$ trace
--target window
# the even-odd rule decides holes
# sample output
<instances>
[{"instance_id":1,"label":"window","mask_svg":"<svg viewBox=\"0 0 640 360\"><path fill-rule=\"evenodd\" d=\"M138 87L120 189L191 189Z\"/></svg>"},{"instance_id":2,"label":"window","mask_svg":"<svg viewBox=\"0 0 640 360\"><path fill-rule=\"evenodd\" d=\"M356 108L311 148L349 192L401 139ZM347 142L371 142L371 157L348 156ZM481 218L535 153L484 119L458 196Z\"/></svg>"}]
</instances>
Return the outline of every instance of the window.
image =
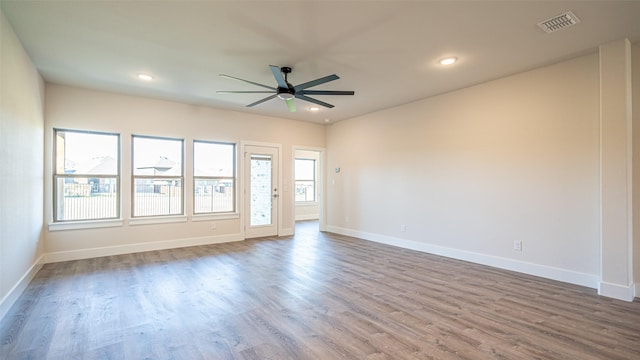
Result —
<instances>
[{"instance_id":1,"label":"window","mask_svg":"<svg viewBox=\"0 0 640 360\"><path fill-rule=\"evenodd\" d=\"M54 129L54 176L53 183L54 209L53 214L54 222L107 219L116 219L120 217L119 206L120 191L119 186L119 135L115 134L84 131L77 131Z\"/></svg>"},{"instance_id":2,"label":"window","mask_svg":"<svg viewBox=\"0 0 640 360\"><path fill-rule=\"evenodd\" d=\"M301 159L297 158L295 161L295 202L316 202L316 160L312 159Z\"/></svg>"},{"instance_id":3,"label":"window","mask_svg":"<svg viewBox=\"0 0 640 360\"><path fill-rule=\"evenodd\" d=\"M183 141L178 139L161 138L135 135L132 137L133 157L132 184L133 188L132 217L176 215L183 215L183 168L182 164L183 154Z\"/></svg>"},{"instance_id":4,"label":"window","mask_svg":"<svg viewBox=\"0 0 640 360\"><path fill-rule=\"evenodd\" d=\"M235 211L235 144L200 141L194 141L194 214L199 214L231 212Z\"/></svg>"}]
</instances>

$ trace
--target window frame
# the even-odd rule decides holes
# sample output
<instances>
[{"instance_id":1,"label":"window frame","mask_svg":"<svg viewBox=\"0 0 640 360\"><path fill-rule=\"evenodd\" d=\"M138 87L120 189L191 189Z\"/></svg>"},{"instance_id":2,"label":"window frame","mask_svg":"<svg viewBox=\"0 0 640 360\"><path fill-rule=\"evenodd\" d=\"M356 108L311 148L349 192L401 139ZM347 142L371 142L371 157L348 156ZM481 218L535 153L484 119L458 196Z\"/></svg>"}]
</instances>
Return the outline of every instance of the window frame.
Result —
<instances>
[{"instance_id":1,"label":"window frame","mask_svg":"<svg viewBox=\"0 0 640 360\"><path fill-rule=\"evenodd\" d=\"M185 160L185 142L183 138L176 138L159 136L131 134L131 217L130 224L136 224L142 219L164 218L171 217L180 217L185 216ZM180 176L154 175L136 175L135 172L136 167L135 160L135 138L161 140L178 141L181 143ZM176 213L145 215L135 215L136 199L136 179L146 179L153 180L157 179L164 180L179 179L181 184L180 199L180 212Z\"/></svg>"},{"instance_id":2,"label":"window frame","mask_svg":"<svg viewBox=\"0 0 640 360\"><path fill-rule=\"evenodd\" d=\"M238 206L238 198L237 163L237 155L238 147L236 143L230 142L207 140L202 140L194 139L192 143L192 154L193 158L192 165L192 195L193 199L192 204L192 210L194 215L199 217L208 216L223 215L236 214ZM233 148L233 158L232 160L233 164L232 177L210 176L196 176L196 143L227 145L231 145ZM196 184L197 180L230 180L231 180L233 188L232 210L226 211L196 212Z\"/></svg>"},{"instance_id":3,"label":"window frame","mask_svg":"<svg viewBox=\"0 0 640 360\"><path fill-rule=\"evenodd\" d=\"M53 150L52 189L52 224L86 223L91 222L99 222L117 220L121 220L121 198L122 194L121 189L121 137L119 133L98 131L60 128L53 128ZM59 132L84 134L99 135L115 136L116 140L117 162L115 175L93 174L58 174L58 168L59 153L57 137ZM58 219L58 179L77 179L79 178L115 179L116 183L115 190L115 196L116 200L115 209L115 216L111 217L104 217L85 219L74 219L64 220ZM63 163L66 159L63 155L62 159ZM61 169L65 169L65 164L63 164Z\"/></svg>"},{"instance_id":4,"label":"window frame","mask_svg":"<svg viewBox=\"0 0 640 360\"><path fill-rule=\"evenodd\" d=\"M317 187L318 163L317 159L308 158L302 157L294 157L294 201L296 205L312 204L318 202L318 191ZM304 200L300 201L296 199L297 197L297 185L299 181L309 182L313 182L313 200ZM297 169L296 162L300 160L301 161L309 161L313 162L313 179L298 179L296 169Z\"/></svg>"}]
</instances>

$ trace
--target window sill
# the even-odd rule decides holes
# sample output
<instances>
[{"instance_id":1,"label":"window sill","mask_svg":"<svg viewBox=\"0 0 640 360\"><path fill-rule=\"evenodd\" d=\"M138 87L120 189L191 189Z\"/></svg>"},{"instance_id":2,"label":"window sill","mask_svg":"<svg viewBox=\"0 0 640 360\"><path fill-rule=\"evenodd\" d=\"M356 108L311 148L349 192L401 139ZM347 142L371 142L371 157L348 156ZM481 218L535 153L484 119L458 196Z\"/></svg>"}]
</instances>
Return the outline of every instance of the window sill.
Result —
<instances>
[{"instance_id":1,"label":"window sill","mask_svg":"<svg viewBox=\"0 0 640 360\"><path fill-rule=\"evenodd\" d=\"M48 231L62 231L68 230L91 229L96 228L119 227L123 226L123 219L115 219L113 220L104 220L82 221L66 222L48 223Z\"/></svg>"},{"instance_id":2,"label":"window sill","mask_svg":"<svg viewBox=\"0 0 640 360\"><path fill-rule=\"evenodd\" d=\"M186 215L181 215L177 216L155 216L149 217L133 218L128 220L128 224L133 226L138 225L158 224L169 223L174 223L187 222L188 219Z\"/></svg>"},{"instance_id":3,"label":"window sill","mask_svg":"<svg viewBox=\"0 0 640 360\"><path fill-rule=\"evenodd\" d=\"M308 202L296 202L295 206L299 207L310 206L317 206L318 204L319 203L314 201L310 201Z\"/></svg>"},{"instance_id":4,"label":"window sill","mask_svg":"<svg viewBox=\"0 0 640 360\"><path fill-rule=\"evenodd\" d=\"M218 214L196 214L191 216L191 221L194 222L202 221L221 220L238 219L239 217L239 213L222 213Z\"/></svg>"}]
</instances>

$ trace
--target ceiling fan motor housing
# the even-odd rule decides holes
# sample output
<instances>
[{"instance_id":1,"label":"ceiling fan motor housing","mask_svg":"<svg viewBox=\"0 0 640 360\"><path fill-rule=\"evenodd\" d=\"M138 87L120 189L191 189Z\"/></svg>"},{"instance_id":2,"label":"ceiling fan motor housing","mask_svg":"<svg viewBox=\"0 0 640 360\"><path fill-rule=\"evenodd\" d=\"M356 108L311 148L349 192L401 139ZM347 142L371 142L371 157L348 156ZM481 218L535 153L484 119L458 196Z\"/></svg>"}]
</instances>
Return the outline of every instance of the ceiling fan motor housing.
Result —
<instances>
[{"instance_id":1,"label":"ceiling fan motor housing","mask_svg":"<svg viewBox=\"0 0 640 360\"><path fill-rule=\"evenodd\" d=\"M289 100L294 98L295 96L295 90L292 85L288 82L287 75L291 73L293 68L289 67L281 67L280 69L281 71L284 75L285 81L288 87L288 88L277 87L277 97L283 100Z\"/></svg>"},{"instance_id":2,"label":"ceiling fan motor housing","mask_svg":"<svg viewBox=\"0 0 640 360\"><path fill-rule=\"evenodd\" d=\"M289 88L278 88L277 91L277 97L284 100L288 100L294 98L295 96L295 91L293 87L289 84Z\"/></svg>"}]
</instances>

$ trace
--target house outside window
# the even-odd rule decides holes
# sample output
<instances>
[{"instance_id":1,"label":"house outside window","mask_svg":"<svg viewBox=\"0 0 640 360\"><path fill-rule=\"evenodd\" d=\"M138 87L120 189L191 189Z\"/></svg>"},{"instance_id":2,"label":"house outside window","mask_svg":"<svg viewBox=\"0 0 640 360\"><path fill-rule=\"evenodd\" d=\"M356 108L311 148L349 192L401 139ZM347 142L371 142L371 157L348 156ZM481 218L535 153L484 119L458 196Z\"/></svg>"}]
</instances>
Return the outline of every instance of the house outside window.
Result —
<instances>
[{"instance_id":1,"label":"house outside window","mask_svg":"<svg viewBox=\"0 0 640 360\"><path fill-rule=\"evenodd\" d=\"M312 159L295 158L295 167L294 171L295 175L295 200L297 203L310 202L316 202L316 160Z\"/></svg>"},{"instance_id":2,"label":"house outside window","mask_svg":"<svg viewBox=\"0 0 640 360\"><path fill-rule=\"evenodd\" d=\"M54 201L53 222L59 222L116 219L120 218L120 167L119 134L74 130L54 129L54 156L53 193Z\"/></svg>"},{"instance_id":3,"label":"house outside window","mask_svg":"<svg viewBox=\"0 0 640 360\"><path fill-rule=\"evenodd\" d=\"M193 164L194 178L194 214L204 214L225 213L234 212L236 204L235 152L235 144L205 141L194 141L194 160Z\"/></svg>"},{"instance_id":4,"label":"house outside window","mask_svg":"<svg viewBox=\"0 0 640 360\"><path fill-rule=\"evenodd\" d=\"M139 217L179 215L184 215L183 186L184 181L183 174L183 140L167 138L133 135L132 140L133 166L132 173L132 217Z\"/></svg>"}]
</instances>

